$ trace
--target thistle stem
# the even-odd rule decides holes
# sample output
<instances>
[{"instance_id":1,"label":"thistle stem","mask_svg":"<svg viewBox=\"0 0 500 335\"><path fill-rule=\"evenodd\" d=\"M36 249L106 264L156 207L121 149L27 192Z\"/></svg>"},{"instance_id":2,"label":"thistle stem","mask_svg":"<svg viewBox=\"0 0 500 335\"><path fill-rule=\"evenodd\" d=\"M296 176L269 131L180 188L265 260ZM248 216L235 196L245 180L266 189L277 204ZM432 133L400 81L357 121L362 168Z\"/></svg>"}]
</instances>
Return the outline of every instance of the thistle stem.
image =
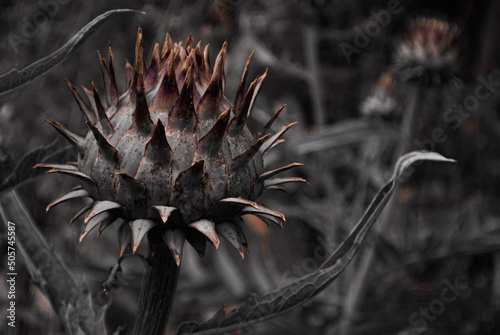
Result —
<instances>
[{"instance_id":1,"label":"thistle stem","mask_svg":"<svg viewBox=\"0 0 500 335\"><path fill-rule=\"evenodd\" d=\"M163 335L165 331L175 292L179 273L179 268L165 243L161 241L161 234L153 230L148 233L148 238L150 245L155 246L157 251L150 258L151 266L147 269L143 279L136 318L134 335Z\"/></svg>"}]
</instances>

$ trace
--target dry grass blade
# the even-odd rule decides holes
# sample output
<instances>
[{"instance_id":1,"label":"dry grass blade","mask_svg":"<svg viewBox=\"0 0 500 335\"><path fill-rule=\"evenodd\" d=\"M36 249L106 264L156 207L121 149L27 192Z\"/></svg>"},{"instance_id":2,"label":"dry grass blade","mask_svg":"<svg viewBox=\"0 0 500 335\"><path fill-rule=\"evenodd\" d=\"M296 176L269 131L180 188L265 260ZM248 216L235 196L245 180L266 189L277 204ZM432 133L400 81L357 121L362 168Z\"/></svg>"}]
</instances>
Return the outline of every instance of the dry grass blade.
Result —
<instances>
[{"instance_id":1,"label":"dry grass blade","mask_svg":"<svg viewBox=\"0 0 500 335\"><path fill-rule=\"evenodd\" d=\"M0 77L0 95L8 92L16 88L25 84L48 71L58 64L67 59L75 50L81 44L97 30L101 24L114 14L135 12L144 14L146 13L130 9L117 9L108 11L100 15L93 20L76 33L70 40L55 52L29 65L21 70L15 68Z\"/></svg>"},{"instance_id":2,"label":"dry grass blade","mask_svg":"<svg viewBox=\"0 0 500 335\"><path fill-rule=\"evenodd\" d=\"M178 330L177 334L218 334L243 329L252 328L252 324L270 319L304 304L324 289L341 274L356 254L364 239L390 198L400 180L404 175L405 170L411 165L418 161L428 160L446 162L454 161L433 152L415 151L402 156L398 161L391 179L378 193L359 222L347 238L327 261L316 271L299 279L284 287L259 297L253 295L245 302L237 308L226 314L223 309L219 310L212 319L200 323L194 322L188 322L181 325Z\"/></svg>"}]
</instances>

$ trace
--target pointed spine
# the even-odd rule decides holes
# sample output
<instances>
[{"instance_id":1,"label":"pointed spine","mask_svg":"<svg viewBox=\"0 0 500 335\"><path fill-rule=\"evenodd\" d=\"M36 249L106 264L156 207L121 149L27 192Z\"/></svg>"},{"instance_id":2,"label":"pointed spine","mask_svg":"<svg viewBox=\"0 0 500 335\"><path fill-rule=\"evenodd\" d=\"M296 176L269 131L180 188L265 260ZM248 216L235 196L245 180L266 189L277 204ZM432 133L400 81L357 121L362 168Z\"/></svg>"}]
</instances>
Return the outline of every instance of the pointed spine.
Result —
<instances>
[{"instance_id":1,"label":"pointed spine","mask_svg":"<svg viewBox=\"0 0 500 335\"><path fill-rule=\"evenodd\" d=\"M233 197L231 198L226 198L219 201L219 202L230 203L247 206L254 207L255 209L259 209L258 204L250 200L244 199L240 197Z\"/></svg>"},{"instance_id":2,"label":"pointed spine","mask_svg":"<svg viewBox=\"0 0 500 335\"><path fill-rule=\"evenodd\" d=\"M215 229L215 225L213 221L205 219L204 219L197 221L190 224L188 226L197 230L204 235L213 243L216 248L217 249L218 249L220 242L217 236L216 230Z\"/></svg>"},{"instance_id":3,"label":"pointed spine","mask_svg":"<svg viewBox=\"0 0 500 335\"><path fill-rule=\"evenodd\" d=\"M158 212L164 224L165 223L166 223L171 214L175 211L178 210L176 207L162 206L153 206Z\"/></svg>"},{"instance_id":4,"label":"pointed spine","mask_svg":"<svg viewBox=\"0 0 500 335\"><path fill-rule=\"evenodd\" d=\"M123 222L119 228L118 231L118 238L120 253L120 258L124 253L126 249L131 243L132 240L131 235L131 230L129 225L125 222Z\"/></svg>"},{"instance_id":5,"label":"pointed spine","mask_svg":"<svg viewBox=\"0 0 500 335\"><path fill-rule=\"evenodd\" d=\"M249 251L249 249L247 239L244 233L244 231L242 225L243 221L241 217L237 217L232 220L232 223L236 231L237 231L240 242L247 251Z\"/></svg>"},{"instance_id":6,"label":"pointed spine","mask_svg":"<svg viewBox=\"0 0 500 335\"><path fill-rule=\"evenodd\" d=\"M94 180L91 177L84 173L79 171L77 167L73 165L67 164L38 164L33 168L47 168L51 169L46 172L47 173L58 173L67 174L72 176L77 177L85 181L90 183L92 185L94 184Z\"/></svg>"},{"instance_id":7,"label":"pointed spine","mask_svg":"<svg viewBox=\"0 0 500 335\"><path fill-rule=\"evenodd\" d=\"M61 203L71 199L78 198L86 197L90 197L90 194L80 186L71 189L67 191L51 202L46 208L46 212L47 212L53 207Z\"/></svg>"},{"instance_id":8,"label":"pointed spine","mask_svg":"<svg viewBox=\"0 0 500 335\"><path fill-rule=\"evenodd\" d=\"M178 81L179 85L183 85L183 84L187 77L187 73L190 67L193 67L193 75L194 73L194 67L193 56L192 58L190 53L188 56L187 54L186 60L182 63L182 67L178 76ZM183 48L181 52L185 52Z\"/></svg>"},{"instance_id":9,"label":"pointed spine","mask_svg":"<svg viewBox=\"0 0 500 335\"><path fill-rule=\"evenodd\" d=\"M275 216L262 213L252 213L253 215L257 217L261 220L267 225L268 225L269 227L270 223L275 224L281 228L284 229L283 222L286 222Z\"/></svg>"},{"instance_id":10,"label":"pointed spine","mask_svg":"<svg viewBox=\"0 0 500 335\"><path fill-rule=\"evenodd\" d=\"M237 232L233 225L230 223L224 222L216 225L216 229L217 233L225 239L239 252L240 256L244 259L244 252Z\"/></svg>"},{"instance_id":11,"label":"pointed spine","mask_svg":"<svg viewBox=\"0 0 500 335\"><path fill-rule=\"evenodd\" d=\"M92 92L94 99L95 104L98 118L103 133L106 137L112 134L114 130L112 125L109 119L106 114L105 110L102 104L97 90L95 86L93 81L91 81Z\"/></svg>"},{"instance_id":12,"label":"pointed spine","mask_svg":"<svg viewBox=\"0 0 500 335\"><path fill-rule=\"evenodd\" d=\"M253 107L256 97L257 96L263 81L267 74L267 69L264 74L260 76L251 83L249 88L242 102L238 105L238 109L234 112L236 113L235 120L235 124L233 127L233 133L238 130L245 125Z\"/></svg>"},{"instance_id":13,"label":"pointed spine","mask_svg":"<svg viewBox=\"0 0 500 335\"><path fill-rule=\"evenodd\" d=\"M267 186L266 189L269 190L277 190L283 192L287 192L285 188L281 186L275 185L270 185L272 186Z\"/></svg>"},{"instance_id":14,"label":"pointed spine","mask_svg":"<svg viewBox=\"0 0 500 335\"><path fill-rule=\"evenodd\" d=\"M144 78L144 54L142 34L142 30L140 27L137 35L134 67L134 79L132 85L132 89L131 100L135 102L135 109L133 114L134 126L138 132L146 136L150 134L152 130L153 124L149 113L148 104L146 100Z\"/></svg>"},{"instance_id":15,"label":"pointed spine","mask_svg":"<svg viewBox=\"0 0 500 335\"><path fill-rule=\"evenodd\" d=\"M145 77L145 85L146 89L150 89L156 86L156 84L158 80L158 75L160 63L160 56L159 45L157 42L154 47L150 63L147 70Z\"/></svg>"},{"instance_id":16,"label":"pointed spine","mask_svg":"<svg viewBox=\"0 0 500 335\"><path fill-rule=\"evenodd\" d=\"M156 224L152 220L142 219L138 219L131 222L130 223L129 222L132 236L132 250L134 254L139 246L143 238L144 238L148 231L152 229Z\"/></svg>"},{"instance_id":17,"label":"pointed spine","mask_svg":"<svg viewBox=\"0 0 500 335\"><path fill-rule=\"evenodd\" d=\"M276 175L289 169L301 166L303 166L303 164L301 163L299 163L295 162L297 163L292 163L282 167L272 170L267 171L263 173L263 174L259 176L259 180L265 180L270 178Z\"/></svg>"},{"instance_id":18,"label":"pointed spine","mask_svg":"<svg viewBox=\"0 0 500 335\"><path fill-rule=\"evenodd\" d=\"M107 159L112 162L117 163L119 162L119 156L117 150L112 146L111 145L96 127L91 124L87 122L87 126L89 127L93 134L97 142L99 148L99 152Z\"/></svg>"},{"instance_id":19,"label":"pointed spine","mask_svg":"<svg viewBox=\"0 0 500 335\"><path fill-rule=\"evenodd\" d=\"M110 82L110 77L108 68L106 62L105 58L103 57L99 51L97 51L101 67L101 71L103 80L103 85L104 93L106 104L109 109L110 105L110 102L108 94L108 86Z\"/></svg>"},{"instance_id":20,"label":"pointed spine","mask_svg":"<svg viewBox=\"0 0 500 335\"><path fill-rule=\"evenodd\" d=\"M190 33L186 41L186 45L185 48L187 49L188 47L192 47L192 46L194 42L194 40L192 36L192 33Z\"/></svg>"},{"instance_id":21,"label":"pointed spine","mask_svg":"<svg viewBox=\"0 0 500 335\"><path fill-rule=\"evenodd\" d=\"M126 76L126 84L127 90L131 90L134 79L134 69L132 65L126 60L125 70Z\"/></svg>"},{"instance_id":22,"label":"pointed spine","mask_svg":"<svg viewBox=\"0 0 500 335\"><path fill-rule=\"evenodd\" d=\"M271 118L266 124L261 131L259 131L255 138L259 138L262 136L269 130L286 106L287 105L283 105L277 110Z\"/></svg>"},{"instance_id":23,"label":"pointed spine","mask_svg":"<svg viewBox=\"0 0 500 335\"><path fill-rule=\"evenodd\" d=\"M138 91L144 92L144 75L145 69L144 62L145 64L144 55L142 31L143 29L139 28L137 34L135 50L134 64L133 69L133 80L131 90L132 88L131 96L131 100L135 102Z\"/></svg>"},{"instance_id":24,"label":"pointed spine","mask_svg":"<svg viewBox=\"0 0 500 335\"><path fill-rule=\"evenodd\" d=\"M214 67L213 75L211 80L214 80L220 88L219 89L219 93L221 97L224 95L225 89L225 76L224 71L227 49L227 40L223 45L217 57Z\"/></svg>"},{"instance_id":25,"label":"pointed spine","mask_svg":"<svg viewBox=\"0 0 500 335\"><path fill-rule=\"evenodd\" d=\"M86 121L93 123L97 122L97 118L93 111L90 108L85 102L78 91L76 87L73 85L71 83L67 78L66 81L80 110Z\"/></svg>"},{"instance_id":26,"label":"pointed spine","mask_svg":"<svg viewBox=\"0 0 500 335\"><path fill-rule=\"evenodd\" d=\"M302 182L307 183L307 181L305 179L296 177L290 177L288 178L277 178L269 179L264 181L264 185L266 188L270 188L275 186L287 183L298 182Z\"/></svg>"},{"instance_id":27,"label":"pointed spine","mask_svg":"<svg viewBox=\"0 0 500 335\"><path fill-rule=\"evenodd\" d=\"M199 69L201 70L203 66L203 58L201 50L201 41L199 41L196 46L194 50L195 50L195 54L196 64L197 64Z\"/></svg>"},{"instance_id":28,"label":"pointed spine","mask_svg":"<svg viewBox=\"0 0 500 335\"><path fill-rule=\"evenodd\" d=\"M195 129L196 123L196 117L193 100L193 67L191 66L188 70L180 95L175 105L169 114L169 128L191 132Z\"/></svg>"},{"instance_id":29,"label":"pointed spine","mask_svg":"<svg viewBox=\"0 0 500 335\"><path fill-rule=\"evenodd\" d=\"M201 259L204 259L206 250L206 246L207 238L196 229L195 228L191 228L186 230L186 236L188 243L192 245L192 246L197 252Z\"/></svg>"},{"instance_id":30,"label":"pointed spine","mask_svg":"<svg viewBox=\"0 0 500 335\"><path fill-rule=\"evenodd\" d=\"M167 141L164 126L159 118L151 137L146 145L145 152L135 175L135 179L143 180L147 186L149 203L162 203L169 197L172 190L172 163L174 158L174 154Z\"/></svg>"},{"instance_id":31,"label":"pointed spine","mask_svg":"<svg viewBox=\"0 0 500 335\"><path fill-rule=\"evenodd\" d=\"M171 52L173 46L171 37L169 33L167 33L166 36L164 43L162 48L161 55L162 60L169 56L169 55Z\"/></svg>"},{"instance_id":32,"label":"pointed spine","mask_svg":"<svg viewBox=\"0 0 500 335\"><path fill-rule=\"evenodd\" d=\"M84 155L85 153L85 148L84 150L85 145L84 143L85 139L81 136L70 131L60 124L58 122L49 120L48 119L44 119L44 120L57 130L80 154Z\"/></svg>"},{"instance_id":33,"label":"pointed spine","mask_svg":"<svg viewBox=\"0 0 500 335\"><path fill-rule=\"evenodd\" d=\"M231 107L230 107L222 114L221 114L217 121L210 131L202 138L198 141L198 149L199 153L208 157L217 157L222 145L228 123L230 114Z\"/></svg>"},{"instance_id":34,"label":"pointed spine","mask_svg":"<svg viewBox=\"0 0 500 335\"><path fill-rule=\"evenodd\" d=\"M86 223L91 219L96 216L102 213L115 210L123 207L119 204L111 201L102 200L104 201L96 201L91 209L87 214L84 219L84 223Z\"/></svg>"},{"instance_id":35,"label":"pointed spine","mask_svg":"<svg viewBox=\"0 0 500 335\"><path fill-rule=\"evenodd\" d=\"M110 85L110 100L115 109L118 109L119 95L119 93L115 74L114 67L114 58L112 50L111 45L108 46L109 58L109 63Z\"/></svg>"},{"instance_id":36,"label":"pointed spine","mask_svg":"<svg viewBox=\"0 0 500 335\"><path fill-rule=\"evenodd\" d=\"M207 127L211 125L210 121L215 120L218 116L220 103L224 96L223 87L224 66L226 55L226 49L223 47L217 58L213 73L208 85L203 95L197 108L197 115Z\"/></svg>"},{"instance_id":37,"label":"pointed spine","mask_svg":"<svg viewBox=\"0 0 500 335\"><path fill-rule=\"evenodd\" d=\"M170 250L178 267L180 264L182 255L182 251L185 241L186 241L186 237L184 233L181 229L168 229L162 233L162 237L165 242Z\"/></svg>"},{"instance_id":38,"label":"pointed spine","mask_svg":"<svg viewBox=\"0 0 500 335\"><path fill-rule=\"evenodd\" d=\"M138 208L141 207L145 200L146 194L146 185L142 182L136 179L125 173L120 173L120 172L116 174L118 178L114 199L115 202L122 204L125 209L128 210L133 211ZM128 196L132 194L135 196L132 199L130 196Z\"/></svg>"},{"instance_id":39,"label":"pointed spine","mask_svg":"<svg viewBox=\"0 0 500 335\"><path fill-rule=\"evenodd\" d=\"M234 109L237 110L244 96L245 87L246 85L246 81L248 74L250 66L250 64L254 54L253 50L247 60L245 67L240 84L237 91L234 103Z\"/></svg>"},{"instance_id":40,"label":"pointed spine","mask_svg":"<svg viewBox=\"0 0 500 335\"><path fill-rule=\"evenodd\" d=\"M150 68L155 67L158 69L158 68L160 61L160 55L159 44L157 43L155 43L150 63L148 67L148 69L152 69Z\"/></svg>"},{"instance_id":41,"label":"pointed spine","mask_svg":"<svg viewBox=\"0 0 500 335\"><path fill-rule=\"evenodd\" d=\"M159 118L156 124L152 135L150 139L146 145L145 153L145 157L149 160L155 164L161 164L167 166L171 164L174 155L172 150L167 140L164 125Z\"/></svg>"},{"instance_id":42,"label":"pointed spine","mask_svg":"<svg viewBox=\"0 0 500 335\"><path fill-rule=\"evenodd\" d=\"M263 83L263 82L267 75L268 70L267 67L265 71L258 79L257 85L251 99L250 104L247 111L247 120L249 116L250 116L253 109L254 104Z\"/></svg>"},{"instance_id":43,"label":"pointed spine","mask_svg":"<svg viewBox=\"0 0 500 335\"><path fill-rule=\"evenodd\" d=\"M81 85L82 90L84 91L87 97L90 102L91 107L92 111L93 114L96 115L97 121L99 120L96 112L97 111L96 106L94 99L94 97L92 91L85 87L86 86Z\"/></svg>"},{"instance_id":44,"label":"pointed spine","mask_svg":"<svg viewBox=\"0 0 500 335\"><path fill-rule=\"evenodd\" d=\"M56 164L48 163L40 163L34 166L34 168L45 168L53 170L70 171L78 172L79 171L77 166L76 163L70 163L60 164L54 163Z\"/></svg>"},{"instance_id":45,"label":"pointed spine","mask_svg":"<svg viewBox=\"0 0 500 335\"><path fill-rule=\"evenodd\" d=\"M175 72L175 65L173 60L174 56L171 52L168 60L167 69L165 74L162 79L159 89L153 100L152 107L155 111L162 113L169 113L172 108L175 104L177 100L179 95L177 82Z\"/></svg>"},{"instance_id":46,"label":"pointed spine","mask_svg":"<svg viewBox=\"0 0 500 335\"><path fill-rule=\"evenodd\" d=\"M70 225L79 218L79 217L92 208L93 204L93 202L89 202L81 208L78 213L74 215L70 221Z\"/></svg>"},{"instance_id":47,"label":"pointed spine","mask_svg":"<svg viewBox=\"0 0 500 335\"><path fill-rule=\"evenodd\" d=\"M269 136L269 134L262 137L256 142L247 150L232 160L229 165L229 170L233 171L239 168L246 166L251 160L259 150L260 148L267 139Z\"/></svg>"},{"instance_id":48,"label":"pointed spine","mask_svg":"<svg viewBox=\"0 0 500 335\"><path fill-rule=\"evenodd\" d=\"M211 77L210 64L210 57L209 44L207 44L204 49L203 55L202 70L203 75L208 81Z\"/></svg>"},{"instance_id":49,"label":"pointed spine","mask_svg":"<svg viewBox=\"0 0 500 335\"><path fill-rule=\"evenodd\" d=\"M264 154L270 149L271 149L280 137L289 129L296 124L298 122L294 122L281 128L281 130L276 133L277 134L272 135L260 149L261 153Z\"/></svg>"},{"instance_id":50,"label":"pointed spine","mask_svg":"<svg viewBox=\"0 0 500 335\"><path fill-rule=\"evenodd\" d=\"M258 204L258 209L249 206L242 209L241 212L244 213L260 215L259 214L267 215L278 218L285 222L286 222L286 220L285 216L281 213L275 210L269 208L261 204Z\"/></svg>"},{"instance_id":51,"label":"pointed spine","mask_svg":"<svg viewBox=\"0 0 500 335\"><path fill-rule=\"evenodd\" d=\"M178 175L175 181L175 185L172 191L169 201L169 206L173 206L178 207L183 216L185 221L189 222L195 217L204 213L203 203L205 182L204 164L204 160L202 159L197 161L184 171Z\"/></svg>"},{"instance_id":52,"label":"pointed spine","mask_svg":"<svg viewBox=\"0 0 500 335\"><path fill-rule=\"evenodd\" d=\"M109 220L113 221L114 219L110 213L104 212L100 214L93 217L87 222L86 223L82 232L79 238L79 242L81 243L84 238L85 238L87 234L99 224L105 221Z\"/></svg>"}]
</instances>

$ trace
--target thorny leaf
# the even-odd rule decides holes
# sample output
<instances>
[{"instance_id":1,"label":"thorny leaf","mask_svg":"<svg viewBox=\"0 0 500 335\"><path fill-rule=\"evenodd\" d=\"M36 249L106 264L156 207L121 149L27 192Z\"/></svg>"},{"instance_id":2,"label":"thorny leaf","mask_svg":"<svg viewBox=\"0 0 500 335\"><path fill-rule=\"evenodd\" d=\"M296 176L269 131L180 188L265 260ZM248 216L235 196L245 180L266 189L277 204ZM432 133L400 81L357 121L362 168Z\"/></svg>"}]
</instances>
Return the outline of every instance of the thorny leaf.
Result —
<instances>
[{"instance_id":1,"label":"thorny leaf","mask_svg":"<svg viewBox=\"0 0 500 335\"><path fill-rule=\"evenodd\" d=\"M397 162L394 173L391 179L378 193L359 222L347 238L334 253L318 270L295 281L284 287L259 297L252 294L248 300L226 315L223 309L219 310L213 318L200 323L194 322L187 322L180 325L177 334L214 334L252 328L252 324L270 319L304 304L327 287L333 281L339 276L354 257L365 238L367 233L374 223L389 200L397 185L405 176L404 172L409 166L417 161L428 160L446 162L454 162L438 154L433 152L415 151L402 156Z\"/></svg>"},{"instance_id":2,"label":"thorny leaf","mask_svg":"<svg viewBox=\"0 0 500 335\"><path fill-rule=\"evenodd\" d=\"M32 168L38 163L52 162L50 163L64 162L68 160L68 155L73 155L74 153L70 146L61 149L57 149L57 140L45 146L42 146L27 153L14 165L10 164L11 168L10 169L3 166L3 162L1 160L2 167L0 170L0 193L14 187L25 181L41 174L45 173L45 170Z\"/></svg>"},{"instance_id":3,"label":"thorny leaf","mask_svg":"<svg viewBox=\"0 0 500 335\"><path fill-rule=\"evenodd\" d=\"M135 12L145 14L142 12L130 9L117 9L108 11L98 16L79 31L65 44L55 52L29 65L21 70L15 68L0 77L0 95L10 91L25 84L48 71L58 64L67 59L75 50L81 44L97 30L102 24L106 20L111 16L115 14Z\"/></svg>"}]
</instances>

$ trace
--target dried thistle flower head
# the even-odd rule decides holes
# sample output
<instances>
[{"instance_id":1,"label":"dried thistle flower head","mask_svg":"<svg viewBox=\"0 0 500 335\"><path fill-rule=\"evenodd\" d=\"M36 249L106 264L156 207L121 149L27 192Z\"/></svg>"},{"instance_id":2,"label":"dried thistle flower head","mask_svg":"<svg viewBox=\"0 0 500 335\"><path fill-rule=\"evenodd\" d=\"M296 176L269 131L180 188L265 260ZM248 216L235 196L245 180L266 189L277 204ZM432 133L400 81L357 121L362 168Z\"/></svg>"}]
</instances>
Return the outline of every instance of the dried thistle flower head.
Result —
<instances>
[{"instance_id":1,"label":"dried thistle flower head","mask_svg":"<svg viewBox=\"0 0 500 335\"><path fill-rule=\"evenodd\" d=\"M395 55L395 59L394 74L404 81L415 81L422 82L426 84L439 85L455 80L460 70L459 53L460 32L458 27L437 19L420 18L411 25L406 36L397 48Z\"/></svg>"},{"instance_id":2,"label":"dried thistle flower head","mask_svg":"<svg viewBox=\"0 0 500 335\"><path fill-rule=\"evenodd\" d=\"M385 71L373 85L371 93L368 96L362 103L360 107L361 114L365 116L390 116L396 113L397 104L393 94L394 88L394 80L391 74Z\"/></svg>"},{"instance_id":3,"label":"dried thistle flower head","mask_svg":"<svg viewBox=\"0 0 500 335\"><path fill-rule=\"evenodd\" d=\"M94 201L83 207L70 222L83 215L85 224L80 241L95 227L99 225L99 234L115 222L119 222L120 255L131 244L134 253L148 231L161 234L179 265L183 244L187 240L203 258L207 239L218 248L220 235L225 238L244 256L242 245L247 247L240 216L246 214L255 214L265 221L282 225L285 219L284 215L253 201L267 188L275 188L284 183L304 181L300 178L273 178L276 174L302 164L294 163L275 170L264 171L262 156L275 145L292 124L271 135L268 130L284 108L279 109L259 133L253 137L246 124L267 71L252 82L245 94L246 81L252 54L248 59L233 105L224 96L225 85L224 66L226 55L226 42L222 47L212 71L209 65L209 53L208 44L202 52L200 41L195 47L191 35L186 42L173 43L168 33L162 49L156 44L148 67L144 58L142 32L140 28L137 37L134 67L126 65L128 88L123 94L118 93L111 48L108 62L99 54L104 83L104 94L100 95L92 82L92 90L84 89L90 100L90 106L72 84L68 83L90 131L83 137L70 131L55 121L47 121L71 143L78 152L78 161L65 164L38 164L39 168L49 168L49 172L68 174L80 178L84 184L65 193L48 205L47 209L72 198L87 197Z\"/></svg>"}]
</instances>

